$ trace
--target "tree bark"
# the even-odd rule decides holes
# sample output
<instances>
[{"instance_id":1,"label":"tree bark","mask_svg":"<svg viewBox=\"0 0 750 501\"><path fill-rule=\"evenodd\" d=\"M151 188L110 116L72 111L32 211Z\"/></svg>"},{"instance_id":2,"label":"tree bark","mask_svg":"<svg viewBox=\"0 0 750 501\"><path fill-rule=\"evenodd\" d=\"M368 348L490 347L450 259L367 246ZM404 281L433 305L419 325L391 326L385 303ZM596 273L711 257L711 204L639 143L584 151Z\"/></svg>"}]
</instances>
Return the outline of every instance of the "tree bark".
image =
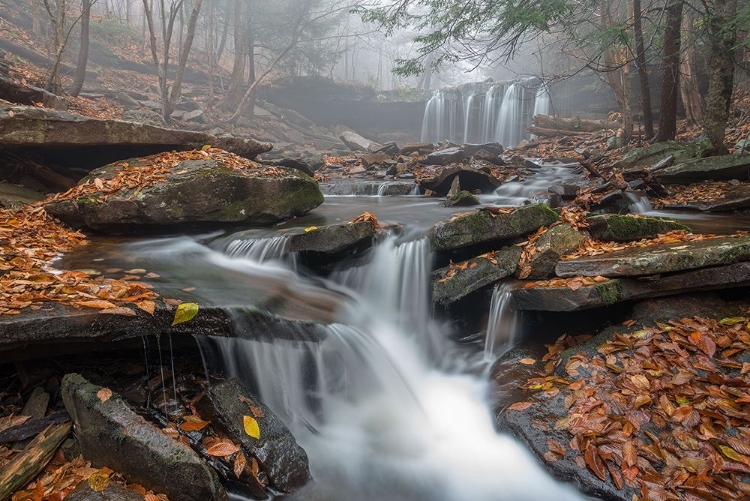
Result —
<instances>
[{"instance_id":1,"label":"tree bark","mask_svg":"<svg viewBox=\"0 0 750 501\"><path fill-rule=\"evenodd\" d=\"M654 135L654 131L653 114L651 104L650 88L646 63L642 24L641 0L632 0L632 9L635 47L636 48L635 61L638 72L641 102L641 110L646 138L651 139Z\"/></svg>"},{"instance_id":2,"label":"tree bark","mask_svg":"<svg viewBox=\"0 0 750 501\"><path fill-rule=\"evenodd\" d=\"M737 0L712 0L709 4L710 10L708 14L708 35L710 47L709 89L706 101L706 110L704 118L704 134L710 140L714 154L727 154L727 149L724 143L724 136L730 109L731 99L733 91L734 67L733 59L736 43L736 27L732 26L731 21L736 14Z\"/></svg>"},{"instance_id":3,"label":"tree bark","mask_svg":"<svg viewBox=\"0 0 750 501\"><path fill-rule=\"evenodd\" d=\"M630 65L622 61L625 58L622 53L623 49L616 51L616 47L610 46L604 49L602 56L606 70L606 76L607 82L613 90L622 118L623 139L626 145L632 137L633 125L634 122L632 109L630 101L631 93L630 70ZM601 0L600 4L601 24L602 28L608 28L612 27L614 23L610 9L610 4L608 0Z\"/></svg>"},{"instance_id":4,"label":"tree bark","mask_svg":"<svg viewBox=\"0 0 750 501\"><path fill-rule=\"evenodd\" d=\"M680 91L683 104L685 108L687 118L693 125L697 126L703 123L704 104L700 91L697 73L697 52L696 48L697 38L694 24L696 17L695 12L689 8L683 17L681 33L682 41L681 47L682 53L680 67L681 78Z\"/></svg>"},{"instance_id":5,"label":"tree bark","mask_svg":"<svg viewBox=\"0 0 750 501\"><path fill-rule=\"evenodd\" d=\"M73 85L70 93L73 97L77 97L80 93L85 80L88 59L89 47L90 18L91 0L82 0L81 30L80 39L80 47L75 77Z\"/></svg>"},{"instance_id":6,"label":"tree bark","mask_svg":"<svg viewBox=\"0 0 750 501\"><path fill-rule=\"evenodd\" d=\"M675 139L676 134L677 108L677 102L679 91L680 47L681 43L680 30L683 6L683 0L669 0L666 6L665 36L663 52L662 71L662 86L659 125L655 141L662 142Z\"/></svg>"},{"instance_id":7,"label":"tree bark","mask_svg":"<svg viewBox=\"0 0 750 501\"><path fill-rule=\"evenodd\" d=\"M246 24L244 4L245 0L235 0L234 9L234 44L235 54L232 74L226 96L226 103L229 109L234 109L241 98L247 59L246 54L247 43L245 38L246 32Z\"/></svg>"},{"instance_id":8,"label":"tree bark","mask_svg":"<svg viewBox=\"0 0 750 501\"><path fill-rule=\"evenodd\" d=\"M203 0L196 0L193 7L188 23L187 33L185 37L184 44L181 48L177 71L171 90L168 102L164 105L164 116L165 120L169 120L169 118L174 111L178 100L181 94L181 87L183 80L188 58L190 53L195 35L197 21L202 5Z\"/></svg>"}]
</instances>

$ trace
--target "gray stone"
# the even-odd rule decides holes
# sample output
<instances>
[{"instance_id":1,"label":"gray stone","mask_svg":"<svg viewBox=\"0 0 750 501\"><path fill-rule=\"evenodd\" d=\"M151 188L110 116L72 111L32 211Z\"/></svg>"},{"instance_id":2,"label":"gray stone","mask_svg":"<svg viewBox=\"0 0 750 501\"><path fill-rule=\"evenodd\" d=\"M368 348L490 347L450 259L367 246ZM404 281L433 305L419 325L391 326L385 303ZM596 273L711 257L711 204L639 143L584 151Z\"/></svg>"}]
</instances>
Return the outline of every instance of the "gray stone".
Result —
<instances>
[{"instance_id":1,"label":"gray stone","mask_svg":"<svg viewBox=\"0 0 750 501\"><path fill-rule=\"evenodd\" d=\"M464 207L475 206L482 205L478 198L471 193L465 190L462 190L452 195L449 194L445 201L443 205L447 207Z\"/></svg>"},{"instance_id":2,"label":"gray stone","mask_svg":"<svg viewBox=\"0 0 750 501\"><path fill-rule=\"evenodd\" d=\"M673 183L677 184L709 179L716 180L723 180L738 179L747 180L750 176L750 155L725 155L725 156L702 158L685 161L660 170L654 173L657 180L663 183Z\"/></svg>"},{"instance_id":3,"label":"gray stone","mask_svg":"<svg viewBox=\"0 0 750 501\"><path fill-rule=\"evenodd\" d=\"M175 130L132 122L98 119L36 107L0 106L0 150L7 148L21 149L54 148L100 147L105 151L117 150L117 154L109 153L122 159L142 154L144 149L163 151L198 149L208 144L250 159L273 148L270 143L261 143L249 138L229 136L216 136L200 132Z\"/></svg>"},{"instance_id":4,"label":"gray stone","mask_svg":"<svg viewBox=\"0 0 750 501\"><path fill-rule=\"evenodd\" d=\"M432 302L448 305L482 288L493 284L506 277L510 276L516 269L522 250L518 245L500 249L491 254L481 256L434 271L432 275Z\"/></svg>"},{"instance_id":5,"label":"gray stone","mask_svg":"<svg viewBox=\"0 0 750 501\"><path fill-rule=\"evenodd\" d=\"M488 193L494 191L501 183L498 179L484 172L478 170L456 165L454 166L440 168L432 177L424 177L420 182L421 189L428 189L441 196L446 196L455 178L459 178L460 184L462 188L471 192L475 192Z\"/></svg>"},{"instance_id":6,"label":"gray stone","mask_svg":"<svg viewBox=\"0 0 750 501\"><path fill-rule=\"evenodd\" d=\"M390 157L400 155L400 150L398 146L395 142L391 141L391 142L386 143L380 148L374 151L374 153L383 153L389 155Z\"/></svg>"},{"instance_id":7,"label":"gray stone","mask_svg":"<svg viewBox=\"0 0 750 501\"><path fill-rule=\"evenodd\" d=\"M182 118L183 120L188 122L205 123L207 122L204 111L200 109L197 109L192 111L185 113Z\"/></svg>"},{"instance_id":8,"label":"gray stone","mask_svg":"<svg viewBox=\"0 0 750 501\"><path fill-rule=\"evenodd\" d=\"M220 156L202 160L185 160L176 165L166 176L166 180L151 186L135 189L124 189L103 199L97 195L49 203L45 207L47 212L70 225L104 232L115 233L147 231L163 227L204 223L240 223L256 226L270 225L305 214L323 202L323 196L316 181L307 175L292 169L285 170L281 175L265 175L263 169L237 169L226 166ZM113 178L123 167L123 162L118 162L93 171L82 183L98 178L104 180ZM130 166L148 165L153 156L128 161Z\"/></svg>"},{"instance_id":9,"label":"gray stone","mask_svg":"<svg viewBox=\"0 0 750 501\"><path fill-rule=\"evenodd\" d=\"M482 149L472 155L474 160L487 162L497 166L502 166L506 164L502 157L486 150Z\"/></svg>"},{"instance_id":10,"label":"gray stone","mask_svg":"<svg viewBox=\"0 0 750 501\"><path fill-rule=\"evenodd\" d=\"M521 269L517 270L517 276L534 280L548 278L554 274L555 267L561 256L568 254L578 249L585 242L585 237L568 224L559 224L550 228L541 235L534 244L534 254L528 265L528 269Z\"/></svg>"},{"instance_id":11,"label":"gray stone","mask_svg":"<svg viewBox=\"0 0 750 501\"><path fill-rule=\"evenodd\" d=\"M63 378L61 391L64 403L74 422L77 436L85 459L89 460L95 468L106 466L121 474L129 481L168 495L172 499L191 501L228 500L228 496L219 482L215 472L205 464L191 448L169 437L139 415L116 393L103 403L96 394L103 388L89 382L79 374L68 374Z\"/></svg>"},{"instance_id":12,"label":"gray stone","mask_svg":"<svg viewBox=\"0 0 750 501\"><path fill-rule=\"evenodd\" d=\"M457 147L453 147L431 152L424 161L429 165L438 165L443 166L463 161L466 156L463 148Z\"/></svg>"},{"instance_id":13,"label":"gray stone","mask_svg":"<svg viewBox=\"0 0 750 501\"><path fill-rule=\"evenodd\" d=\"M117 100L126 105L133 108L139 105L138 101L126 93L124 92L118 92L116 96Z\"/></svg>"},{"instance_id":14,"label":"gray stone","mask_svg":"<svg viewBox=\"0 0 750 501\"><path fill-rule=\"evenodd\" d=\"M370 153L364 154L359 157L363 164L365 168L369 169L374 168L379 164L383 164L387 161L391 160L392 157L388 154L380 152L375 153Z\"/></svg>"},{"instance_id":15,"label":"gray stone","mask_svg":"<svg viewBox=\"0 0 750 501\"><path fill-rule=\"evenodd\" d=\"M149 109L133 109L124 111L121 120L163 128L168 128L168 124L164 119L161 114Z\"/></svg>"},{"instance_id":16,"label":"gray stone","mask_svg":"<svg viewBox=\"0 0 750 501\"><path fill-rule=\"evenodd\" d=\"M16 209L21 207L38 201L44 199L44 195L32 190L27 189L20 186L4 182L0 182L0 206L5 208Z\"/></svg>"},{"instance_id":17,"label":"gray stone","mask_svg":"<svg viewBox=\"0 0 750 501\"><path fill-rule=\"evenodd\" d=\"M462 147L467 157L468 156L475 156L479 154L479 152L483 151L495 157L498 157L503 154L504 150L503 146L498 143L485 143L483 144L464 144Z\"/></svg>"},{"instance_id":18,"label":"gray stone","mask_svg":"<svg viewBox=\"0 0 750 501\"><path fill-rule=\"evenodd\" d=\"M683 204L674 204L666 205L665 208L685 209L683 208L694 209L710 212L724 212L750 208L750 185L741 185L731 187L724 196L716 199L696 202L690 202Z\"/></svg>"},{"instance_id":19,"label":"gray stone","mask_svg":"<svg viewBox=\"0 0 750 501\"><path fill-rule=\"evenodd\" d=\"M498 212L492 208L485 208L455 217L449 221L437 224L432 230L432 248L436 251L450 250L490 242L501 241L526 235L532 233L541 227L550 225L559 219L557 214L544 204L536 204L520 207L509 213Z\"/></svg>"},{"instance_id":20,"label":"gray stone","mask_svg":"<svg viewBox=\"0 0 750 501\"><path fill-rule=\"evenodd\" d=\"M628 169L639 166L650 166L655 164L670 156L672 156L679 161L693 157L693 152L685 145L673 141L665 142L655 143L645 147L632 149L623 155L621 159L613 164L614 167L621 169Z\"/></svg>"},{"instance_id":21,"label":"gray stone","mask_svg":"<svg viewBox=\"0 0 750 501\"><path fill-rule=\"evenodd\" d=\"M80 482L78 486L64 499L67 501L143 501L144 496L134 490L122 486L113 481L109 482L104 490L99 492L92 490L88 482L84 480Z\"/></svg>"},{"instance_id":22,"label":"gray stone","mask_svg":"<svg viewBox=\"0 0 750 501\"><path fill-rule=\"evenodd\" d=\"M34 103L42 103L44 107L62 110L67 110L67 103L65 99L41 88L21 84L12 79L0 75L0 98L15 103L29 105L34 105Z\"/></svg>"},{"instance_id":23,"label":"gray stone","mask_svg":"<svg viewBox=\"0 0 750 501\"><path fill-rule=\"evenodd\" d=\"M407 156L413 153L417 153L421 155L425 154L429 154L435 150L435 146L431 143L427 142L411 142L405 144L401 149L401 154Z\"/></svg>"},{"instance_id":24,"label":"gray stone","mask_svg":"<svg viewBox=\"0 0 750 501\"><path fill-rule=\"evenodd\" d=\"M579 185L570 183L564 183L560 184L554 185L547 189L551 193L559 195L563 200L572 200L576 198L578 192L581 188Z\"/></svg>"},{"instance_id":25,"label":"gray stone","mask_svg":"<svg viewBox=\"0 0 750 501\"><path fill-rule=\"evenodd\" d=\"M374 151L381 147L381 146L374 142L367 139L352 131L344 131L339 137L341 140L350 150L355 151L369 152Z\"/></svg>"},{"instance_id":26,"label":"gray stone","mask_svg":"<svg viewBox=\"0 0 750 501\"><path fill-rule=\"evenodd\" d=\"M284 492L293 492L303 486L309 479L308 459L306 453L296 442L293 436L280 420L269 408L264 405L240 383L234 379L210 386L208 394L211 408L206 416L235 442L241 444L245 452L251 457L257 458L263 471L265 471L271 483L275 488ZM260 428L260 438L256 439L246 434L242 418L247 415L254 417ZM253 416L247 404L249 404L262 411Z\"/></svg>"},{"instance_id":27,"label":"gray stone","mask_svg":"<svg viewBox=\"0 0 750 501\"><path fill-rule=\"evenodd\" d=\"M309 176L314 176L314 171L310 164L300 159L290 158L283 158L278 160L272 160L264 161L265 165L285 167L288 168L295 169Z\"/></svg>"},{"instance_id":28,"label":"gray stone","mask_svg":"<svg viewBox=\"0 0 750 501\"><path fill-rule=\"evenodd\" d=\"M624 278L612 279L589 286L582 286L574 290L567 286L549 287L518 288L512 291L516 310L559 311L576 311L608 306L630 300L660 297L697 291L716 290L750 286L750 263L742 262L719 267L705 268L670 275L648 281Z\"/></svg>"},{"instance_id":29,"label":"gray stone","mask_svg":"<svg viewBox=\"0 0 750 501\"><path fill-rule=\"evenodd\" d=\"M603 276L608 277L653 275L706 267L724 265L750 260L750 236L714 238L699 241L664 244L613 252L591 257L583 257L560 261L556 267L556 274L561 277L584 276Z\"/></svg>"},{"instance_id":30,"label":"gray stone","mask_svg":"<svg viewBox=\"0 0 750 501\"><path fill-rule=\"evenodd\" d=\"M325 226L306 232L289 236L289 243L288 252L315 252L329 254L336 254L355 247L370 247L377 230L370 222L363 221L359 222Z\"/></svg>"},{"instance_id":31,"label":"gray stone","mask_svg":"<svg viewBox=\"0 0 750 501\"><path fill-rule=\"evenodd\" d=\"M606 214L591 216L587 218L589 232L592 238L601 241L612 241L623 242L634 241L649 238L654 238L661 234L676 230L683 230L690 231L689 227L673 219L652 217L636 217L629 215Z\"/></svg>"}]
</instances>

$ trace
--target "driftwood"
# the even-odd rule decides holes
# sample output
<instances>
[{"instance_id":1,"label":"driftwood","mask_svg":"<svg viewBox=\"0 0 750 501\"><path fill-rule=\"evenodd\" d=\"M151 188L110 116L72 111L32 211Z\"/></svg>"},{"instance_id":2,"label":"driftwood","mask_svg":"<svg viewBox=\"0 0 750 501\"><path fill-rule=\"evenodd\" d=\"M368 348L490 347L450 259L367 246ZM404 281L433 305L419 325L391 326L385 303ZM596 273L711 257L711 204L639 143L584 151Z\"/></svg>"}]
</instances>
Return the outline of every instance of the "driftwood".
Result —
<instances>
[{"instance_id":1,"label":"driftwood","mask_svg":"<svg viewBox=\"0 0 750 501\"><path fill-rule=\"evenodd\" d=\"M579 162L589 173L596 177L598 177L604 179L604 177L594 166L591 162L584 160L583 160Z\"/></svg>"},{"instance_id":2,"label":"driftwood","mask_svg":"<svg viewBox=\"0 0 750 501\"><path fill-rule=\"evenodd\" d=\"M539 136L550 137L561 135L574 135L582 133L595 132L602 130L616 130L622 127L618 121L583 119L578 117L561 117L554 115L535 115L533 118L533 126L527 128L527 131Z\"/></svg>"},{"instance_id":3,"label":"driftwood","mask_svg":"<svg viewBox=\"0 0 750 501\"><path fill-rule=\"evenodd\" d=\"M33 436L43 431L51 424L60 424L69 421L71 416L66 412L59 412L48 416L29 420L22 424L5 430L0 433L0 444L23 440Z\"/></svg>"},{"instance_id":4,"label":"driftwood","mask_svg":"<svg viewBox=\"0 0 750 501\"><path fill-rule=\"evenodd\" d=\"M23 451L0 470L0 500L4 501L10 498L13 493L32 479L43 469L52 458L55 452L68 435L71 428L71 422L50 426L37 436Z\"/></svg>"}]
</instances>

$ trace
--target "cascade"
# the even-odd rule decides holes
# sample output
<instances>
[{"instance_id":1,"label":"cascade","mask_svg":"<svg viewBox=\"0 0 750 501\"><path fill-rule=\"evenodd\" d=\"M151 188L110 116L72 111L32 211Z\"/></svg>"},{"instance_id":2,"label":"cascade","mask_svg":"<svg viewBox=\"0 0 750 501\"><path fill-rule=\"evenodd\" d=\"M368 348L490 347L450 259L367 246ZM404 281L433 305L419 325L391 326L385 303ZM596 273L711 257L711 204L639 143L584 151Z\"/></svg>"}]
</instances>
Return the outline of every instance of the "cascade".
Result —
<instances>
[{"instance_id":1,"label":"cascade","mask_svg":"<svg viewBox=\"0 0 750 501\"><path fill-rule=\"evenodd\" d=\"M432 256L427 238L399 244L395 236L388 236L373 249L370 261L360 267L335 273L327 287L345 290L339 323L330 324L322 342L219 338L201 339L209 363L222 363L227 375L244 379L256 389L265 403L284 420L308 454L314 482L292 499L362 500L403 499L446 501L529 501L541 499L577 500L581 497L570 487L557 483L541 469L531 455L509 437L496 433L486 397L489 393L488 380L460 372L457 352L446 347L447 333L430 318L429 284ZM237 258L237 267L244 269L241 258Z\"/></svg>"},{"instance_id":2,"label":"cascade","mask_svg":"<svg viewBox=\"0 0 750 501\"><path fill-rule=\"evenodd\" d=\"M546 84L542 83L536 92L532 117L538 115L547 115L551 114L551 101L548 88Z\"/></svg>"},{"instance_id":3,"label":"cascade","mask_svg":"<svg viewBox=\"0 0 750 501\"><path fill-rule=\"evenodd\" d=\"M516 82L509 86L504 95L498 116L495 131L496 131L494 140L507 147L513 147L517 145L522 138L525 125L522 120L523 116L524 96L524 83Z\"/></svg>"},{"instance_id":4,"label":"cascade","mask_svg":"<svg viewBox=\"0 0 750 501\"><path fill-rule=\"evenodd\" d=\"M461 99L453 92L442 90L437 90L433 95L426 105L422 128L421 140L432 142L436 144L444 140L448 140L452 142L458 142L460 135L458 131L459 106Z\"/></svg>"},{"instance_id":5,"label":"cascade","mask_svg":"<svg viewBox=\"0 0 750 501\"><path fill-rule=\"evenodd\" d=\"M494 287L490 305L490 311L486 331L484 354L484 361L491 362L512 348L518 336L518 324L517 313L512 307L511 287L506 284L501 284Z\"/></svg>"}]
</instances>

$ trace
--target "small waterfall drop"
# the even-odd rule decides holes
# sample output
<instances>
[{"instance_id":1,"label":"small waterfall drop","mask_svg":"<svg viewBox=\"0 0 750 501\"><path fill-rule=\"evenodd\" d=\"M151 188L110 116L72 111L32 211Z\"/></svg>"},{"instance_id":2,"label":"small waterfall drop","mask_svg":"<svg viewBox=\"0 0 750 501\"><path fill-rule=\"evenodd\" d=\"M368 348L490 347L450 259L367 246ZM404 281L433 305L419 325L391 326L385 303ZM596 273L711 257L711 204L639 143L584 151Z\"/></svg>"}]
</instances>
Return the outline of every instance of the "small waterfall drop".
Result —
<instances>
[{"instance_id":1,"label":"small waterfall drop","mask_svg":"<svg viewBox=\"0 0 750 501\"><path fill-rule=\"evenodd\" d=\"M497 110L496 104L498 92L501 92L502 86L497 86L493 85L487 92L482 106L481 123L481 132L480 134L482 143L488 143L494 141L494 135Z\"/></svg>"},{"instance_id":2,"label":"small waterfall drop","mask_svg":"<svg viewBox=\"0 0 750 501\"><path fill-rule=\"evenodd\" d=\"M323 340L202 339L209 360L221 360L227 375L244 379L256 388L264 402L283 419L308 454L314 483L290 498L294 500L321 499L332 501L399 499L442 501L535 501L539 499L578 500L582 498L571 487L559 484L540 468L533 456L509 437L496 433L487 400L489 382L479 377L438 368L456 366L456 353L435 347L446 342L449 334L429 319L429 280L432 256L427 238L399 244L393 235L378 243L368 264L333 276L338 288L347 289L339 323L330 324Z\"/></svg>"},{"instance_id":3,"label":"small waterfall drop","mask_svg":"<svg viewBox=\"0 0 750 501\"><path fill-rule=\"evenodd\" d=\"M254 238L242 239L237 239L228 243L226 247L226 254L231 257L240 257L250 259L260 263L272 259L277 259L287 253L289 241L287 237L281 236L276 237L252 239Z\"/></svg>"},{"instance_id":4,"label":"small waterfall drop","mask_svg":"<svg viewBox=\"0 0 750 501\"><path fill-rule=\"evenodd\" d=\"M532 117L538 115L549 115L551 111L551 101L548 88L546 84L542 83L536 92Z\"/></svg>"},{"instance_id":5,"label":"small waterfall drop","mask_svg":"<svg viewBox=\"0 0 750 501\"><path fill-rule=\"evenodd\" d=\"M490 305L490 312L486 332L484 352L484 361L490 363L506 352L511 349L518 336L518 314L512 307L511 287L506 284L501 284L494 287Z\"/></svg>"},{"instance_id":6,"label":"small waterfall drop","mask_svg":"<svg viewBox=\"0 0 750 501\"><path fill-rule=\"evenodd\" d=\"M522 123L524 98L524 88L522 83L516 82L508 87L503 98L495 129L495 141L507 147L515 147L522 139L524 124Z\"/></svg>"},{"instance_id":7,"label":"small waterfall drop","mask_svg":"<svg viewBox=\"0 0 750 501\"><path fill-rule=\"evenodd\" d=\"M648 197L644 194L639 194L631 192L624 192L625 195L629 202L629 209L630 213L635 214L644 214L653 210L653 208Z\"/></svg>"},{"instance_id":8,"label":"small waterfall drop","mask_svg":"<svg viewBox=\"0 0 750 501\"><path fill-rule=\"evenodd\" d=\"M461 101L455 92L443 90L437 90L426 104L425 113L423 119L421 138L422 141L431 142L436 144L444 140L455 142L459 142L459 112L459 105Z\"/></svg>"},{"instance_id":9,"label":"small waterfall drop","mask_svg":"<svg viewBox=\"0 0 750 501\"><path fill-rule=\"evenodd\" d=\"M470 136L470 125L472 124L472 120L471 114L476 95L476 91L474 86L471 86L468 90L468 96L464 100L464 112L463 116L464 120L464 129L462 139L464 143L468 143Z\"/></svg>"}]
</instances>

